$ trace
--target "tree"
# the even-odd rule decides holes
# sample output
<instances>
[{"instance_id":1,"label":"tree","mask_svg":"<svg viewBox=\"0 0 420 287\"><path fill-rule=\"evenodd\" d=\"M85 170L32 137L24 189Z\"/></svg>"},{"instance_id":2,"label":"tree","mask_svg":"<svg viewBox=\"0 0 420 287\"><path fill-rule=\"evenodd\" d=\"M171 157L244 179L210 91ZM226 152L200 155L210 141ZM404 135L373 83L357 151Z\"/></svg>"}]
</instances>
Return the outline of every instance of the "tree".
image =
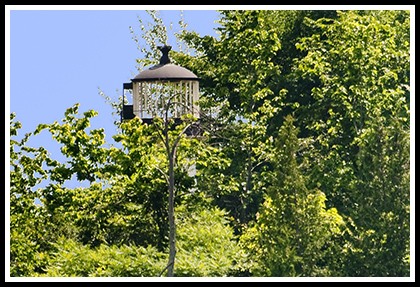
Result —
<instances>
[{"instance_id":1,"label":"tree","mask_svg":"<svg viewBox=\"0 0 420 287\"><path fill-rule=\"evenodd\" d=\"M313 173L314 182L321 183L330 203L335 206L347 221L353 232L348 241L355 245L347 265L347 275L372 276L407 276L407 270L403 262L407 256L409 239L407 230L401 226L408 228L409 206L407 178L409 177L408 137L409 127L409 13L405 11L338 11L338 19L321 18L315 21L306 18L306 23L316 31L312 36L303 38L297 43L297 47L308 54L296 64L296 77L301 77L319 84L301 96L315 99L309 105L298 105L296 112L301 122L317 140L317 154L313 157L316 163ZM389 242L386 238L392 234L399 234L404 242L398 255L380 244L370 244L366 242ZM384 202L396 202L392 209L399 214L399 226L390 223L398 217L388 216L390 211ZM362 248L359 242L365 242Z\"/></svg>"},{"instance_id":2,"label":"tree","mask_svg":"<svg viewBox=\"0 0 420 287\"><path fill-rule=\"evenodd\" d=\"M122 148L104 146L104 130L91 129L88 133L90 118L98 113L91 111L80 114L77 105L67 109L64 120L48 125L39 125L35 133L47 130L62 144L61 150L69 159L63 164L49 158L45 149L35 149L25 146L29 133L22 143L22 151L34 151L35 157L22 156L22 152L16 152L16 143L12 139L11 152L11 165L15 167L11 175L11 252L12 276L73 276L106 276L158 276L165 266L162 261L170 258L164 255L168 248L168 203L166 199L168 183L164 175L167 168L166 146L161 140L155 125L145 125L138 118L121 124L122 132L114 136L114 140L122 144ZM191 163L209 161L208 154L216 161L218 156L200 140L175 137L186 127L178 126L174 131L167 130L170 145L177 141L176 149L178 157L174 157L173 179L174 183L174 206L178 205L180 220L179 240L181 260L179 269L174 269L173 274L219 276L225 276L231 271L238 249L231 229L226 223L223 212L211 207L202 200L203 195L194 188L195 181L188 173ZM134 259L133 254L145 254L156 253L151 265L146 263L151 257L141 259L124 273L121 268ZM74 174L80 180L87 178L91 179L86 187L67 188L63 185ZM210 221L214 222L214 232L208 232L192 240L192 232L198 233L207 230ZM202 266L198 268L190 263L193 255L200 253ZM230 256L215 255L221 249L216 246L223 246ZM43 179L50 183L38 189L32 189ZM84 254L79 261L67 260L71 254L77 256ZM16 135L16 129L20 123L11 123L12 135ZM43 205L35 206L34 198L39 199ZM197 221L208 222L204 225L197 225ZM93 268L84 269L81 263ZM195 246L204 246L199 250L194 250ZM82 155L85 162L81 164ZM122 258L126 253L128 258Z\"/></svg>"},{"instance_id":3,"label":"tree","mask_svg":"<svg viewBox=\"0 0 420 287\"><path fill-rule=\"evenodd\" d=\"M43 167L48 157L48 153L44 147L34 148L25 145L32 134L26 134L24 138L19 142L13 139L18 135L18 131L21 127L20 121L13 121L16 116L13 112L10 116L10 276L24 276L30 274L36 269L39 261L36 255L37 250L45 248L45 238L47 234L42 228L43 218L43 213L41 208L35 204L35 199L40 197L39 190L34 188L38 185L45 179L47 175Z\"/></svg>"},{"instance_id":4,"label":"tree","mask_svg":"<svg viewBox=\"0 0 420 287\"><path fill-rule=\"evenodd\" d=\"M303 23L304 16L311 16L318 18L335 13L327 11L221 11L220 31L220 39L208 36L200 37L195 33L184 33L181 38L196 50L199 56L179 58L182 64L192 70L202 79L200 85L202 91L201 108L213 115L216 106L215 121L218 125L212 144L219 147L232 164L221 171L217 168L209 174L213 177L217 174L222 175L202 188L209 187L215 196L215 201L220 207L227 208L235 219L236 231L240 233L244 224L254 219L267 187L266 174L272 167L266 156L269 152L270 142L275 138L285 116L293 110L295 99L300 97L291 90L300 88L304 91L307 87L290 76L296 58L302 58L305 54L296 48L295 44L298 38L313 33Z\"/></svg>"},{"instance_id":5,"label":"tree","mask_svg":"<svg viewBox=\"0 0 420 287\"><path fill-rule=\"evenodd\" d=\"M218 277L231 275L235 270L235 264L243 254L243 252L238 244L232 228L228 223L226 212L210 205L207 199L198 204L195 200L194 204L185 204L181 205L176 209L177 215L177 238L178 246L177 259L177 264L174 270L174 276L186 276L203 277L218 276Z\"/></svg>"},{"instance_id":6,"label":"tree","mask_svg":"<svg viewBox=\"0 0 420 287\"><path fill-rule=\"evenodd\" d=\"M179 249L177 257L177 264L174 270L174 276L228 276L233 269L233 261L242 253L234 238L232 229L226 224L225 213L219 209L209 207L205 204L199 207L187 204L177 207L177 226L177 238ZM46 273L37 273L36 276L49 276L60 277L75 276L94 277L98 276L117 277L145 277L160 276L168 259L168 254L159 251L151 245L144 247L133 244L112 245L108 244L102 244L93 248L71 239L61 237L54 244L55 252L41 254L49 262L45 269Z\"/></svg>"},{"instance_id":7,"label":"tree","mask_svg":"<svg viewBox=\"0 0 420 287\"><path fill-rule=\"evenodd\" d=\"M326 199L325 194L317 188L308 189L308 177L301 172L307 167L308 163L303 155L309 146L309 139L301 139L297 137L299 130L293 125L294 119L288 115L279 131L278 138L275 142L272 161L275 167L268 190L258 214L256 223L241 238L245 247L249 250L251 258L247 259L246 265L254 275L261 276L333 276L338 274L332 261L325 260L329 254L338 251L334 244L334 237L340 235L344 224L342 219L335 208L326 209L325 203ZM258 262L253 264L248 262Z\"/></svg>"},{"instance_id":8,"label":"tree","mask_svg":"<svg viewBox=\"0 0 420 287\"><path fill-rule=\"evenodd\" d=\"M212 195L217 205L228 209L234 218L235 230L240 233L242 229L242 225L254 218L262 197L259 187L258 173L264 166L267 161L259 144L267 140L265 136L265 127L259 123L253 113L257 113L258 105L257 100L273 93L268 87L260 92L265 77L274 76L276 70L272 63L267 64L275 54L279 44L275 30L262 28L258 24L260 11L223 11L222 18L221 38L217 39L213 37L205 36L201 38L195 33L184 33L181 38L189 45L195 48L200 57L179 58L182 64L191 69L202 79L200 86L203 92L201 103L202 110L208 113L214 127L210 144L219 148L231 163L222 167L216 166L214 171L209 165L201 188Z\"/></svg>"},{"instance_id":9,"label":"tree","mask_svg":"<svg viewBox=\"0 0 420 287\"><path fill-rule=\"evenodd\" d=\"M160 175L155 166L157 160L146 153L146 149L153 147L153 138L146 135L150 129L135 122L125 126L122 134L115 136L116 141L122 143L123 150L112 147L106 147L104 129L97 129L86 132L90 124L89 118L95 116L98 112L91 111L85 112L82 117L78 112L78 104L66 111L62 124L55 122L50 125L43 125L44 129L48 128L56 140L62 144L61 151L69 160L64 164L59 164L49 171L52 183L43 190L43 204L53 217L58 215L58 221L64 214L70 216L69 221L74 222L79 230L77 238L87 245L88 241L93 247L104 242L112 243L123 241L127 242L131 241L138 244L153 243L163 249L164 236L147 236L147 230L152 234L161 234L165 227L161 222L160 213L164 207L162 200L158 197L153 198L150 188L162 189L162 180L149 174ZM89 187L70 190L62 186L74 173L79 181L89 180ZM140 209L146 209L149 216L140 219L136 213ZM124 226L123 222L127 220L131 221L133 225ZM157 223L158 230L154 230L149 224ZM127 201L132 202L130 207L120 203ZM144 237L137 234L140 229L144 231ZM108 228L116 228L115 233ZM118 228L127 229L124 233ZM139 160L141 164L132 164ZM145 185L143 181L147 181L150 185ZM136 238L131 235L137 233ZM149 225L151 229L144 228ZM136 223L133 218L138 218Z\"/></svg>"},{"instance_id":10,"label":"tree","mask_svg":"<svg viewBox=\"0 0 420 287\"><path fill-rule=\"evenodd\" d=\"M158 251L152 246L145 247L133 245L121 245L121 246L102 244L94 248L88 246L71 239L60 238L54 245L56 249L55 253L43 254L48 260L48 264L45 269L45 273L39 273L34 275L38 276L59 277L72 277L76 276L87 277L146 277L157 276L157 274L163 267L164 254Z\"/></svg>"},{"instance_id":11,"label":"tree","mask_svg":"<svg viewBox=\"0 0 420 287\"><path fill-rule=\"evenodd\" d=\"M167 275L169 277L173 277L176 251L176 234L174 197L175 187L175 173L174 168L175 168L178 145L183 136L185 136L187 129L191 127L193 123L186 121L187 117L191 118L193 115L186 115L182 118L183 122L180 126L176 127L174 132L170 132L170 128L175 124L173 119L168 119L169 108L174 104L172 100L175 94L169 94L169 99L163 99L167 102L164 107L164 118L162 119L155 116L153 125L157 127L157 131L161 141L163 142L166 150L166 154L168 162L168 173L162 172L168 184L168 200L169 234L169 241L170 247L168 263L163 271L168 268Z\"/></svg>"},{"instance_id":12,"label":"tree","mask_svg":"<svg viewBox=\"0 0 420 287\"><path fill-rule=\"evenodd\" d=\"M353 232L355 236L349 240L352 244L348 266L350 274L356 274L360 276L409 276L410 225L409 220L410 207L409 184L409 167L410 163L409 148L409 135L399 119L391 118L387 124L385 118L380 116L366 127L366 131L360 136L360 151L357 156L356 165L357 178L355 182L355 189L350 194L357 205L351 212L350 216L357 227Z\"/></svg>"},{"instance_id":13,"label":"tree","mask_svg":"<svg viewBox=\"0 0 420 287\"><path fill-rule=\"evenodd\" d=\"M161 98L164 103L160 110L154 113L161 116L153 118L153 124L157 129L158 134L165 147L168 164L167 173L159 169L165 177L168 184L168 193L169 239L169 243L170 247L168 264L162 272L167 269L167 276L173 276L176 251L176 232L174 208L175 175L174 170L176 162L177 151L179 142L182 138L187 130L194 125L193 115L185 115L182 119L182 124L174 129L176 131L170 131L174 124L174 120L168 117L169 111L175 103L173 99L176 95L175 91L169 90L166 97L161 90ZM149 30L145 29L144 25L140 25L143 32L142 38L144 38L150 49L146 49L145 47L141 47L141 51L146 52L146 59L137 61L141 64L148 63L153 63L157 59L147 50L156 50L156 48L163 49L156 45L156 40L166 43L168 37L166 28L161 19L159 14L154 11L149 12L153 19L155 25L149 25ZM185 29L186 27L182 19L179 23L181 27ZM138 42L136 35L134 39Z\"/></svg>"}]
</instances>

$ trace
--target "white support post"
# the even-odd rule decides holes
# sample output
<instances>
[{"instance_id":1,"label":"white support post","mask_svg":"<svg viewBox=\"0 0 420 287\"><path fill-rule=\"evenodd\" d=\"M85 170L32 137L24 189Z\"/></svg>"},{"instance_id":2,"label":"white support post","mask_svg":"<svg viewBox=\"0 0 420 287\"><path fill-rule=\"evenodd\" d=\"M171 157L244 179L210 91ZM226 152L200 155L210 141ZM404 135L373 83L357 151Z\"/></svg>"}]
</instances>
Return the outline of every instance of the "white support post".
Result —
<instances>
[{"instance_id":1,"label":"white support post","mask_svg":"<svg viewBox=\"0 0 420 287\"><path fill-rule=\"evenodd\" d=\"M193 87L192 89L193 85L193 82L191 81L189 81L188 86L189 84L188 97L187 103L188 105L189 113L193 114Z\"/></svg>"},{"instance_id":2,"label":"white support post","mask_svg":"<svg viewBox=\"0 0 420 287\"><path fill-rule=\"evenodd\" d=\"M140 116L139 113L139 102L140 98L139 91L139 83L137 82L133 82L133 114L138 117Z\"/></svg>"},{"instance_id":3,"label":"white support post","mask_svg":"<svg viewBox=\"0 0 420 287\"><path fill-rule=\"evenodd\" d=\"M188 100L188 82L185 82L184 87L185 91L184 93L184 97L182 109L183 109L183 114L187 114L189 109Z\"/></svg>"},{"instance_id":4,"label":"white support post","mask_svg":"<svg viewBox=\"0 0 420 287\"><path fill-rule=\"evenodd\" d=\"M177 117L180 118L182 117L183 113L182 96L182 82L180 81L177 86L178 86L177 97L177 103L178 101L177 108Z\"/></svg>"},{"instance_id":5,"label":"white support post","mask_svg":"<svg viewBox=\"0 0 420 287\"><path fill-rule=\"evenodd\" d=\"M173 106L173 111L174 113L172 115L173 118L177 118L178 116L178 103L177 105L178 100L177 93L178 93L179 85L176 83L174 83L173 86L174 86L174 90L173 91L174 95L173 100L175 103Z\"/></svg>"},{"instance_id":6,"label":"white support post","mask_svg":"<svg viewBox=\"0 0 420 287\"><path fill-rule=\"evenodd\" d=\"M142 118L144 117L143 113L144 103L144 98L143 83L140 82L139 84L140 86L139 98L140 98L139 102L140 106L140 117Z\"/></svg>"},{"instance_id":7,"label":"white support post","mask_svg":"<svg viewBox=\"0 0 420 287\"><path fill-rule=\"evenodd\" d=\"M159 115L159 109L158 102L160 94L159 83L157 80L154 84L155 84L154 89L154 111L153 118Z\"/></svg>"},{"instance_id":8,"label":"white support post","mask_svg":"<svg viewBox=\"0 0 420 287\"><path fill-rule=\"evenodd\" d=\"M197 103L199 99L199 83L198 81L194 81L193 86L193 111L194 117L199 118L200 116L200 112L199 107Z\"/></svg>"}]
</instances>

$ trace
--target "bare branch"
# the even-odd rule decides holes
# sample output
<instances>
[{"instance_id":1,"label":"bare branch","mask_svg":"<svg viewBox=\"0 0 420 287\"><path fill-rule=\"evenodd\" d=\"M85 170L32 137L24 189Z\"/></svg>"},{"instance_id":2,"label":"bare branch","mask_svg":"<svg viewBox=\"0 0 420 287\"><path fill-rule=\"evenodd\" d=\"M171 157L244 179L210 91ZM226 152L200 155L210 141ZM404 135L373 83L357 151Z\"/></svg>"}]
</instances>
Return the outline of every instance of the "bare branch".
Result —
<instances>
[{"instance_id":1,"label":"bare branch","mask_svg":"<svg viewBox=\"0 0 420 287\"><path fill-rule=\"evenodd\" d=\"M169 179L166 173L156 165L154 167L164 176L167 183L169 184Z\"/></svg>"},{"instance_id":2,"label":"bare branch","mask_svg":"<svg viewBox=\"0 0 420 287\"><path fill-rule=\"evenodd\" d=\"M163 143L164 142L165 144L165 140L159 128L153 120L152 122L156 129L159 136Z\"/></svg>"},{"instance_id":3,"label":"bare branch","mask_svg":"<svg viewBox=\"0 0 420 287\"><path fill-rule=\"evenodd\" d=\"M172 149L171 154L174 155L176 148L182 136L186 131L192 124L191 123L187 125L186 125L179 135L178 136L175 141L172 147Z\"/></svg>"},{"instance_id":4,"label":"bare branch","mask_svg":"<svg viewBox=\"0 0 420 287\"><path fill-rule=\"evenodd\" d=\"M268 159L263 159L263 160L251 168L251 172L252 171L260 165L266 162L268 162Z\"/></svg>"}]
</instances>

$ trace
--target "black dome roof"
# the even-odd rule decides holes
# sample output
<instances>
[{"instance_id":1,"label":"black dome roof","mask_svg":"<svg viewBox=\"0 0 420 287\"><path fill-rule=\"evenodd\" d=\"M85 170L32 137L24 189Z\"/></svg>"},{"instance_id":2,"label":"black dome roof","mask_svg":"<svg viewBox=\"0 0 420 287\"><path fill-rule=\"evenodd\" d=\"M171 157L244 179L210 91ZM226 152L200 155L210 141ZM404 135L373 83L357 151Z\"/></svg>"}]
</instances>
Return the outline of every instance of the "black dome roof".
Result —
<instances>
[{"instance_id":1,"label":"black dome roof","mask_svg":"<svg viewBox=\"0 0 420 287\"><path fill-rule=\"evenodd\" d=\"M187 69L170 63L170 60L168 56L171 46L164 45L166 46L161 46L157 47L162 51L163 54L160 60L160 64L154 66L150 68L139 73L131 82L141 82L161 80L171 81L192 80L199 80L199 78L193 73Z\"/></svg>"},{"instance_id":2,"label":"black dome roof","mask_svg":"<svg viewBox=\"0 0 420 287\"><path fill-rule=\"evenodd\" d=\"M198 80L198 77L193 73L187 69L170 63L169 64L161 65L160 64L143 71L136 76L132 81L135 82L149 81L160 80L177 81L184 80Z\"/></svg>"}]
</instances>

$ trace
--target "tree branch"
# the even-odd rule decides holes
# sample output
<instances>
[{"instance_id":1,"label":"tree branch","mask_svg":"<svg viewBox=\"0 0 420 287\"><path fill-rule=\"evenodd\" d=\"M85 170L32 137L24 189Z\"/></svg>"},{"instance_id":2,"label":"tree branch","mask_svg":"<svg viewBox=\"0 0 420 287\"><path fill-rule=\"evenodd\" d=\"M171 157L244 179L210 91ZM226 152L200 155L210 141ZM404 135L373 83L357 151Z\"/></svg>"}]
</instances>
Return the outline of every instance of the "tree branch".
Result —
<instances>
[{"instance_id":1,"label":"tree branch","mask_svg":"<svg viewBox=\"0 0 420 287\"><path fill-rule=\"evenodd\" d=\"M169 179L166 173L156 165L155 164L155 168L160 172L161 172L161 173L165 178L166 181L169 185Z\"/></svg>"},{"instance_id":2,"label":"tree branch","mask_svg":"<svg viewBox=\"0 0 420 287\"><path fill-rule=\"evenodd\" d=\"M184 128L178 136L174 142L173 147L172 145L171 155L175 155L174 154L176 150L176 148L182 136L186 131L192 124L191 123L189 124L185 127Z\"/></svg>"}]
</instances>

